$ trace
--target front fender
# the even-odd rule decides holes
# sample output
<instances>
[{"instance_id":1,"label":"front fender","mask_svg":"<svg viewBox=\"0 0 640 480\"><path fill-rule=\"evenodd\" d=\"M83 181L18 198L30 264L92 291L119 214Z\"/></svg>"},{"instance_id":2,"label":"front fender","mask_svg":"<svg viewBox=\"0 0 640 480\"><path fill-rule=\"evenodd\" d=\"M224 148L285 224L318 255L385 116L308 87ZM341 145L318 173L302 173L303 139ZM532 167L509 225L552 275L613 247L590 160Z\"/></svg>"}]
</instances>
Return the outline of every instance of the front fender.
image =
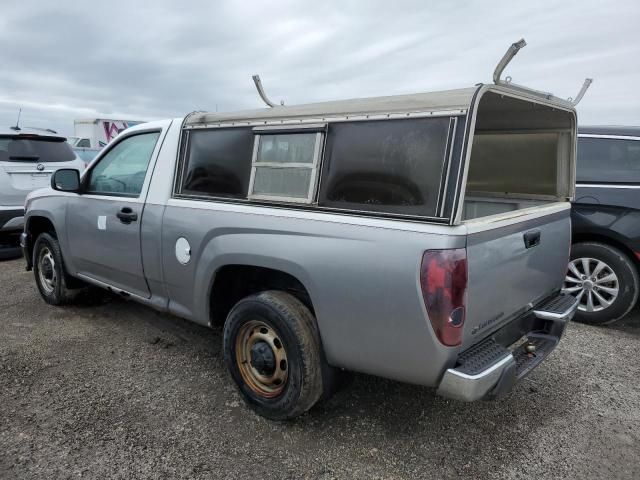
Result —
<instances>
[{"instance_id":1,"label":"front fender","mask_svg":"<svg viewBox=\"0 0 640 480\"><path fill-rule=\"evenodd\" d=\"M53 226L64 259L66 271L73 275L76 271L74 267L68 247L67 231L65 225L67 203L65 196L41 196L30 198L27 204L27 209L25 213L24 231L27 235L28 249L29 254L31 254L35 240L32 236L34 219L39 218L47 219Z\"/></svg>"}]
</instances>

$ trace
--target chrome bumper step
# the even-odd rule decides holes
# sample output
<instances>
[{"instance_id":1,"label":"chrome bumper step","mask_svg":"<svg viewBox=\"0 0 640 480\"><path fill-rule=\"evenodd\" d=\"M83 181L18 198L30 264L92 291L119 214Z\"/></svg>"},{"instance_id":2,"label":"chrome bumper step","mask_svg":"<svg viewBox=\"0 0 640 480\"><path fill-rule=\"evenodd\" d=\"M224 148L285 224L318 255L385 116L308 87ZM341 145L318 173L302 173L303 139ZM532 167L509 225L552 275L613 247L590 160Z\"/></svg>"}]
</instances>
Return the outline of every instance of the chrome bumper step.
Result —
<instances>
[{"instance_id":1,"label":"chrome bumper step","mask_svg":"<svg viewBox=\"0 0 640 480\"><path fill-rule=\"evenodd\" d=\"M496 332L490 337L460 354L454 368L447 369L437 391L439 395L463 401L471 401L502 396L512 388L515 383L523 378L546 358L557 345L564 331L566 324L573 316L579 304L573 296L559 294L502 328L507 330L515 325L527 326L531 329L521 338L512 338L513 345L498 343L497 338L504 340L505 335L500 335L501 331Z\"/></svg>"}]
</instances>

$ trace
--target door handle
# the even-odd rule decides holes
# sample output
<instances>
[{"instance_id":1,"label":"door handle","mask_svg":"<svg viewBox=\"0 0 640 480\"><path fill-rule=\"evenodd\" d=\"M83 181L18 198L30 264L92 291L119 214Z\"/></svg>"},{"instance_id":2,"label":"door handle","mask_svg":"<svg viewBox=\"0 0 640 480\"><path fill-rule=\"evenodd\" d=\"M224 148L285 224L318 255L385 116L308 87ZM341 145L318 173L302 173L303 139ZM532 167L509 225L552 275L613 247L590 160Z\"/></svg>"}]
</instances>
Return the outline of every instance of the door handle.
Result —
<instances>
[{"instance_id":1,"label":"door handle","mask_svg":"<svg viewBox=\"0 0 640 480\"><path fill-rule=\"evenodd\" d=\"M538 245L540 243L541 233L539 230L535 230L537 231L533 231L527 232L523 235L524 239L525 248L528 249Z\"/></svg>"},{"instance_id":2,"label":"door handle","mask_svg":"<svg viewBox=\"0 0 640 480\"><path fill-rule=\"evenodd\" d=\"M137 213L133 212L131 208L129 207L123 207L116 215L120 220L123 224L128 224L132 222L137 221L138 218Z\"/></svg>"}]
</instances>

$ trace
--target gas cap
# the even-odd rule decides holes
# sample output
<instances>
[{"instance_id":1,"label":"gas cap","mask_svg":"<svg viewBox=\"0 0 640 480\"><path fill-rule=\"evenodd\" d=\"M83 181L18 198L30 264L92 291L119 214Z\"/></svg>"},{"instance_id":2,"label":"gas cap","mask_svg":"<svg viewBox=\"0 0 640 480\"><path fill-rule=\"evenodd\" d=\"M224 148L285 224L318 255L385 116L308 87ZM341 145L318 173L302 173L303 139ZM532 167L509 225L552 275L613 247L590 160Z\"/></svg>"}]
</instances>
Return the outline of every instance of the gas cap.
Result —
<instances>
[{"instance_id":1,"label":"gas cap","mask_svg":"<svg viewBox=\"0 0 640 480\"><path fill-rule=\"evenodd\" d=\"M191 248L189 243L184 237L180 237L176 242L175 249L176 258L181 264L185 265L189 262L191 255Z\"/></svg>"}]
</instances>

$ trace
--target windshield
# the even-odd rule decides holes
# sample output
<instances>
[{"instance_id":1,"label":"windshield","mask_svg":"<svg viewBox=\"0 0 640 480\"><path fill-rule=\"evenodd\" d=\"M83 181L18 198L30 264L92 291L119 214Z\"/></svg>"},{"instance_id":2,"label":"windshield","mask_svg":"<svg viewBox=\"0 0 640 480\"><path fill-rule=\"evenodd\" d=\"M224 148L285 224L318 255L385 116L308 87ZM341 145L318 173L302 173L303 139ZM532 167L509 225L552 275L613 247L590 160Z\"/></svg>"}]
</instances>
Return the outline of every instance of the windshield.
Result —
<instances>
[{"instance_id":1,"label":"windshield","mask_svg":"<svg viewBox=\"0 0 640 480\"><path fill-rule=\"evenodd\" d=\"M32 136L25 138L25 136L0 136L0 162L6 161L13 162L36 162L40 163L51 162L62 162L73 161L76 157L70 146L64 138L54 137L46 137Z\"/></svg>"}]
</instances>

